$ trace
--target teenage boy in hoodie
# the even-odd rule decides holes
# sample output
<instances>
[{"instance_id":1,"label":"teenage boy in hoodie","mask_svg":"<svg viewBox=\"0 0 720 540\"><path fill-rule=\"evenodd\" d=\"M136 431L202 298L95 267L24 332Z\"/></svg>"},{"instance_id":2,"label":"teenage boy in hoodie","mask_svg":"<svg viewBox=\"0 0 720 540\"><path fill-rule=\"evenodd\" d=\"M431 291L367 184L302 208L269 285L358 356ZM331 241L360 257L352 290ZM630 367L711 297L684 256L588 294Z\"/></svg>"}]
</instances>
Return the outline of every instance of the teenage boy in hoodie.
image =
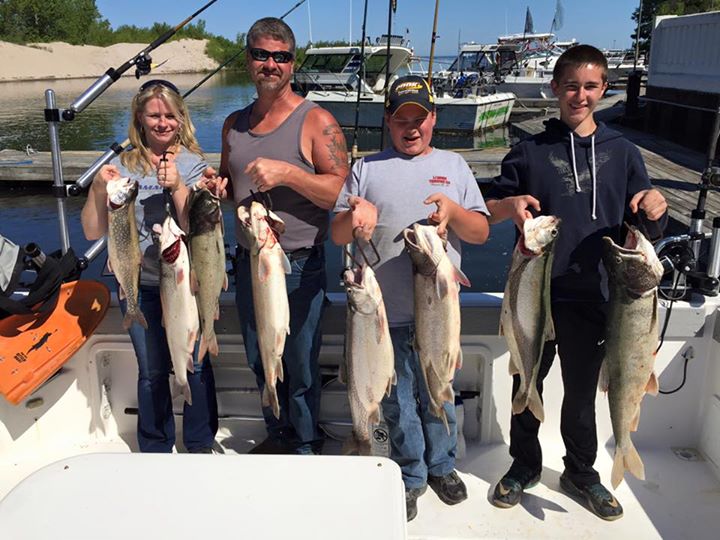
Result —
<instances>
[{"instance_id":1,"label":"teenage boy in hoodie","mask_svg":"<svg viewBox=\"0 0 720 540\"><path fill-rule=\"evenodd\" d=\"M607 277L601 262L601 238L607 235L620 242L623 222L640 223L644 230L661 231L666 219L667 204L661 193L652 187L639 151L619 133L594 120L593 112L607 87L607 62L601 51L586 44L568 49L558 60L553 71L552 89L559 102L560 118L547 121L545 131L516 144L503 161L501 173L487 195L492 224L511 218L521 231L524 220L539 214L558 216L563 220L555 249L551 284L552 314L557 339L546 344L537 380L538 389L542 395L542 382L549 370L557 349L560 359L564 392L561 414L561 432L566 450L560 484L564 491L587 502L590 509L602 519L613 520L623 516L622 506L601 483L599 475L593 467L597 452L595 401L599 372L602 361L607 297ZM511 467L494 488L492 503L507 509L518 503L524 490L538 484L542 468L542 454L538 439L539 422L528 409L511 417L510 443ZM520 380L516 374L513 385L513 396L518 391Z\"/></svg>"},{"instance_id":2,"label":"teenage boy in hoodie","mask_svg":"<svg viewBox=\"0 0 720 540\"><path fill-rule=\"evenodd\" d=\"M389 428L392 459L400 465L405 486L407 521L413 520L417 513L417 500L429 485L446 504L453 505L467 499L466 486L454 470L457 442L457 427L454 403L443 403L448 427L429 410L430 398L414 346L414 318L412 265L404 246L402 231L417 222L431 221L448 234L447 251L454 265L460 267L460 240L481 245L488 237L487 210L477 183L465 161L456 153L430 147L436 115L433 95L425 80L416 76L405 76L394 82L388 94L385 116L393 147L355 163L337 200L331 231L333 241L338 245L353 242L353 231L360 231L360 242L374 239L381 261L375 270L385 304L393 347L397 382L382 403L382 411Z\"/></svg>"}]
</instances>

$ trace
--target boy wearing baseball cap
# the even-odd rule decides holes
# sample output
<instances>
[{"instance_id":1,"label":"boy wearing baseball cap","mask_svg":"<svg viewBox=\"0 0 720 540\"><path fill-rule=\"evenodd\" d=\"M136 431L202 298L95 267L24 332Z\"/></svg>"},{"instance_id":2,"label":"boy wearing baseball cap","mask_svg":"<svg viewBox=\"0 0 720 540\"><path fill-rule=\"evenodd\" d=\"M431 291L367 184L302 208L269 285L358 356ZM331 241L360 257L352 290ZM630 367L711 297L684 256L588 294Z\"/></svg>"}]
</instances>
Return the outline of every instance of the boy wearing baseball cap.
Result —
<instances>
[{"instance_id":1,"label":"boy wearing baseball cap","mask_svg":"<svg viewBox=\"0 0 720 540\"><path fill-rule=\"evenodd\" d=\"M391 458L400 465L406 492L407 520L412 520L417 514L417 500L429 485L446 504L458 504L467 498L466 487L455 471L457 428L454 404L447 402L443 404L449 428L429 410L430 398L414 347L413 266L404 247L402 230L418 222L427 222L437 225L439 235L447 234L447 252L454 265L460 267L460 241L483 244L488 236L487 210L475 178L465 161L457 154L430 146L436 119L434 97L425 80L416 76L406 76L394 81L385 104L385 117L393 147L355 162L333 210L337 213L331 225L332 240L339 245L351 243L356 230L360 244L372 239L380 255L380 262L374 269L383 294L394 351L397 383L382 403L382 411L390 430Z\"/></svg>"}]
</instances>

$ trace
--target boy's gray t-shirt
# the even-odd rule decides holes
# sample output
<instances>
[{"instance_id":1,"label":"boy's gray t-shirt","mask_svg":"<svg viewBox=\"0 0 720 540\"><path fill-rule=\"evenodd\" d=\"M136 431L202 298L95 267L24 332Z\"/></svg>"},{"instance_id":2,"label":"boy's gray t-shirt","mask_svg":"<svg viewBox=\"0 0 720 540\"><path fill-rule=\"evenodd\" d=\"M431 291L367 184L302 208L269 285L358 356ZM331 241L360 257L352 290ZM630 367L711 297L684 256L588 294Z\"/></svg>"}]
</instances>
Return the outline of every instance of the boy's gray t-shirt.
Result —
<instances>
[{"instance_id":1,"label":"boy's gray t-shirt","mask_svg":"<svg viewBox=\"0 0 720 540\"><path fill-rule=\"evenodd\" d=\"M339 212L350 210L347 200L350 195L358 195L375 205L378 210L378 222L372 238L382 259L375 271L382 291L390 326L404 326L414 322L414 311L412 265L404 246L402 231L417 222L424 222L435 209L435 204L426 205L422 202L433 193L441 193L468 210L481 212L489 215L476 180L467 164L461 156L453 152L435 149L426 155L410 157L399 153L391 148L356 162L339 195L334 211ZM449 227L448 244L448 253L453 263L459 268L461 261L460 239Z\"/></svg>"},{"instance_id":2,"label":"boy's gray t-shirt","mask_svg":"<svg viewBox=\"0 0 720 540\"><path fill-rule=\"evenodd\" d=\"M130 178L139 182L139 189L137 198L135 202L135 211L141 251L143 255L140 282L144 285L158 285L160 268L159 257L158 235L152 229L155 223L162 224L166 216L165 205L165 196L154 171L148 175L143 172L131 172L121 163L120 158L116 156L110 163L118 167L121 176ZM194 185L200 178L208 165L201 156L182 149L175 157L175 165L182 180L188 187ZM171 212L175 220L178 220L174 207L171 203Z\"/></svg>"}]
</instances>

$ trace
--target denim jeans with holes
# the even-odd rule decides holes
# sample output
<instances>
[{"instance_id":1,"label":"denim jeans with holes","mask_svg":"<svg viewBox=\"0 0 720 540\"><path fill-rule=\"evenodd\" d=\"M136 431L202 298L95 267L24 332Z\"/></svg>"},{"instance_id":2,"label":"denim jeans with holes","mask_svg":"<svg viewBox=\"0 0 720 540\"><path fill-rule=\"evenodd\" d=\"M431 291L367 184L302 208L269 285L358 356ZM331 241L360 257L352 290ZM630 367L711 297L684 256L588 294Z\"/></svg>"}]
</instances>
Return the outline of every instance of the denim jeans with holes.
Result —
<instances>
[{"instance_id":1,"label":"denim jeans with holes","mask_svg":"<svg viewBox=\"0 0 720 540\"><path fill-rule=\"evenodd\" d=\"M390 432L391 450L391 457L401 468L406 489L419 488L427 484L427 475L444 476L454 470L457 444L457 430L456 415L454 403L443 403L450 431L450 435L442 420L434 415L429 408L430 399L426 383L420 367L418 356L413 347L415 331L413 326L390 327L390 332L394 350L397 385L392 386L391 394L383 399L382 410Z\"/></svg>"},{"instance_id":2,"label":"denim jeans with holes","mask_svg":"<svg viewBox=\"0 0 720 540\"><path fill-rule=\"evenodd\" d=\"M162 320L162 309L158 287L140 286L139 303L149 327L145 329L135 322L128 331L136 354L138 365L138 409L137 438L141 452L171 453L175 440L175 426L169 380L172 364ZM184 404L183 417L183 442L188 451L212 447L218 427L218 411L213 370L209 355L199 364L197 357L199 342L195 346L194 373L187 372L193 405ZM126 301L122 300L120 304L123 315L126 310Z\"/></svg>"},{"instance_id":3,"label":"denim jeans with holes","mask_svg":"<svg viewBox=\"0 0 720 540\"><path fill-rule=\"evenodd\" d=\"M290 333L286 338L283 360L284 381L276 384L280 408L280 418L276 419L270 407L263 407L263 413L269 437L279 444L289 446L295 453L306 454L320 451L323 441L317 425L319 415L321 384L318 360L321 342L321 330L320 325L325 304L326 277L324 252L322 246L315 246L308 255L296 258L291 257L291 273L285 277L290 310ZM238 248L236 278L236 300L243 338L249 366L256 376L256 381L262 395L265 383L265 377L259 350L252 291L250 256L246 250Z\"/></svg>"}]
</instances>

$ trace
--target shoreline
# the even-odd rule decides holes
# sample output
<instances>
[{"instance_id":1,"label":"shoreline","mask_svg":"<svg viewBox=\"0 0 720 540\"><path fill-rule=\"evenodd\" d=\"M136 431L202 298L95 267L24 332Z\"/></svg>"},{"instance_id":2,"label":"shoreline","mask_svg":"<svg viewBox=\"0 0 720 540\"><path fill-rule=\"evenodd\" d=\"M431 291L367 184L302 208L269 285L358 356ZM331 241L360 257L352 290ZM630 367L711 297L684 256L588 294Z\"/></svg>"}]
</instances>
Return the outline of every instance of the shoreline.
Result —
<instances>
[{"instance_id":1,"label":"shoreline","mask_svg":"<svg viewBox=\"0 0 720 540\"><path fill-rule=\"evenodd\" d=\"M137 43L120 43L105 47L86 45L72 45L62 42L38 43L23 45L0 41L0 57L4 58L0 66L0 83L12 83L93 79L99 78L111 67L117 68L134 57L148 45ZM165 43L150 52L153 62L158 66L153 68L152 73L158 76L174 74L194 74L211 72L220 65L205 54L207 40L182 39ZM131 67L121 78L134 77L134 71Z\"/></svg>"}]
</instances>

